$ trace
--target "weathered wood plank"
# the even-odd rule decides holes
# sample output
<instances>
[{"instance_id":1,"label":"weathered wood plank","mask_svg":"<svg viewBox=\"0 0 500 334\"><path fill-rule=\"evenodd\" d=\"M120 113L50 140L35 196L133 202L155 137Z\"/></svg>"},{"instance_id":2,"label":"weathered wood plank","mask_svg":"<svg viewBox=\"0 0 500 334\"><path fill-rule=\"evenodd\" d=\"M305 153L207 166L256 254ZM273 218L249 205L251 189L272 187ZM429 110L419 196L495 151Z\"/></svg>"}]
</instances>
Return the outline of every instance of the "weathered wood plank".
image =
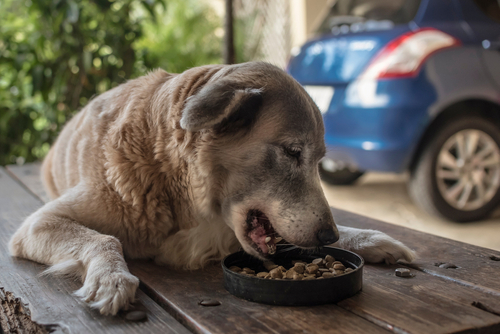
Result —
<instances>
[{"instance_id":1,"label":"weathered wood plank","mask_svg":"<svg viewBox=\"0 0 500 334\"><path fill-rule=\"evenodd\" d=\"M23 219L43 204L25 190L0 167L0 286L29 304L32 320L46 327L52 327L58 332L85 333L190 333L186 329L163 309L142 292L138 292L138 301L136 308L147 312L149 319L141 323L135 323L124 320L124 313L116 317L103 316L97 311L91 309L71 293L82 285L73 280L38 276L45 266L26 260L13 258L8 254L7 243L10 237L21 223Z\"/></svg>"},{"instance_id":2,"label":"weathered wood plank","mask_svg":"<svg viewBox=\"0 0 500 334\"><path fill-rule=\"evenodd\" d=\"M6 166L8 173L16 179L22 184L31 192L43 202L47 202L50 200L43 187L40 175L41 163L33 163L20 166L18 165L14 165Z\"/></svg>"},{"instance_id":3,"label":"weathered wood plank","mask_svg":"<svg viewBox=\"0 0 500 334\"><path fill-rule=\"evenodd\" d=\"M448 284L445 280L423 273L417 273L414 278L406 279L394 276L394 270L398 266L365 266L364 291L335 305L326 305L310 307L276 307L248 302L232 296L224 289L222 272L218 264L201 271L195 271L188 273L137 261L129 263L131 271L140 278L149 295L166 308L178 313L181 321L193 331L198 332L224 333L230 330L234 333L255 332L269 333L278 328L283 332L292 332L313 331L319 333L329 333L334 328L340 332L367 332L367 320L389 330L399 333L455 333L472 330L482 329L477 333L500 332L500 317L471 306L474 300L490 306L497 303L497 297L475 291L466 287ZM220 301L222 305L210 308L206 308L197 304L204 299L214 299ZM353 313L366 320L356 320ZM339 310L339 306L347 311L351 313Z\"/></svg>"},{"instance_id":4,"label":"weathered wood plank","mask_svg":"<svg viewBox=\"0 0 500 334\"><path fill-rule=\"evenodd\" d=\"M364 274L365 282L362 293L337 304L342 307L365 318L378 323L386 323L398 331L413 333L457 333L465 331L471 331L481 328L480 332L500 333L500 317L472 306L473 301L478 301L500 311L500 306L498 297L463 286L448 282L444 279L413 270L414 278L402 278L394 275L394 270L402 265L368 265Z\"/></svg>"},{"instance_id":5,"label":"weathered wood plank","mask_svg":"<svg viewBox=\"0 0 500 334\"><path fill-rule=\"evenodd\" d=\"M500 297L500 252L440 237L399 226L378 221L370 218L357 215L337 209L332 208L333 215L338 224L359 228L380 230L401 241L417 252L418 258L410 267L461 284L496 295ZM440 263L448 263L456 265L457 269L444 269L435 265Z\"/></svg>"},{"instance_id":6,"label":"weathered wood plank","mask_svg":"<svg viewBox=\"0 0 500 334\"><path fill-rule=\"evenodd\" d=\"M202 270L187 272L174 270L141 261L131 261L129 265L131 272L139 277L149 295L172 313L177 313L179 321L196 333L337 333L387 333L385 330L335 305L329 305L310 307L279 307L245 301L229 294L223 286L222 271L219 263ZM221 305L213 307L206 307L199 305L200 300L213 299L219 301Z\"/></svg>"}]
</instances>

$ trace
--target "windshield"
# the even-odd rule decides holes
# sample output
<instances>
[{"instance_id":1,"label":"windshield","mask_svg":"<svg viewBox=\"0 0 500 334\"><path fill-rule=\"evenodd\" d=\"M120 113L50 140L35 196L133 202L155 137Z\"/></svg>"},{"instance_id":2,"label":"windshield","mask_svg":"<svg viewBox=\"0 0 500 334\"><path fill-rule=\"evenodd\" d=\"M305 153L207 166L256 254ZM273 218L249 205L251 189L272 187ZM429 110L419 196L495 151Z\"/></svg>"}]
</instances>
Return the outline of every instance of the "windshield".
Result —
<instances>
[{"instance_id":1,"label":"windshield","mask_svg":"<svg viewBox=\"0 0 500 334\"><path fill-rule=\"evenodd\" d=\"M420 0L339 0L334 2L324 20L317 31L322 34L327 33L335 33L333 34L372 30L390 29L397 24L402 24L410 22L415 16L420 4Z\"/></svg>"}]
</instances>

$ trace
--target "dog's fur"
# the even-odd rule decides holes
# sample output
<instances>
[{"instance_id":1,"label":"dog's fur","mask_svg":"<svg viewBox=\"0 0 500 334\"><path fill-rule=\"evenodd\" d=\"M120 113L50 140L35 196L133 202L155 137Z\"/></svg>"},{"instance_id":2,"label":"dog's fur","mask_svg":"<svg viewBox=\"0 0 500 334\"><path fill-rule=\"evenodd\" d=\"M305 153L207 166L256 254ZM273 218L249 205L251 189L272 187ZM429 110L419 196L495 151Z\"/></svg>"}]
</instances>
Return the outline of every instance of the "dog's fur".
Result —
<instances>
[{"instance_id":1,"label":"dog's fur","mask_svg":"<svg viewBox=\"0 0 500 334\"><path fill-rule=\"evenodd\" d=\"M264 63L248 63L231 66L217 65L194 68L180 74L170 74L160 70L117 87L94 99L67 124L45 159L42 170L44 184L52 200L30 216L11 239L10 248L12 255L51 265L49 272L81 275L84 286L76 293L104 314L115 314L132 302L139 282L128 270L124 258L150 258L161 264L188 269L198 269L211 260L218 260L241 247L250 254L262 258L268 257L269 249L263 242L263 232L270 233L274 243L276 232L289 242L305 248L336 242L339 232L343 237L333 245L359 252L369 262L394 262L400 259L411 261L415 254L399 242L380 232L336 226L320 185L317 164L325 152L323 123L319 110L299 84L278 68Z\"/></svg>"}]
</instances>

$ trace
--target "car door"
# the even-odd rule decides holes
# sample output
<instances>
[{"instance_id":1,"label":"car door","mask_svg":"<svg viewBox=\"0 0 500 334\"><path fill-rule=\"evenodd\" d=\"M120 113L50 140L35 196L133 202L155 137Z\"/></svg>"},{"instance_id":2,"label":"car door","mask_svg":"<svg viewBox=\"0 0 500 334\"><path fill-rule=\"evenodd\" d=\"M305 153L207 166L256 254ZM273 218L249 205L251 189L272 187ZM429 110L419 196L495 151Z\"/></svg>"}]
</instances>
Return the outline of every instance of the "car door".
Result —
<instances>
[{"instance_id":1,"label":"car door","mask_svg":"<svg viewBox=\"0 0 500 334\"><path fill-rule=\"evenodd\" d=\"M482 58L486 71L489 75L499 91L500 97L500 1L496 0L459 0L462 8L462 15L467 24L476 38L478 44L480 44Z\"/></svg>"}]
</instances>

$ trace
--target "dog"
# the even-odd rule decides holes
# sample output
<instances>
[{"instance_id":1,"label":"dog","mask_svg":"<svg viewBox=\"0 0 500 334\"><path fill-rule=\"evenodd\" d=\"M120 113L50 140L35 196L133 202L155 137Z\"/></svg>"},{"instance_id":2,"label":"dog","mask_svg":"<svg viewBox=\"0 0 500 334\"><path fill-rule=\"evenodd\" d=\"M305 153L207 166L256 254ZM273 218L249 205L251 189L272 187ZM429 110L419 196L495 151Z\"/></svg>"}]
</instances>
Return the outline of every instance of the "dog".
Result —
<instances>
[{"instance_id":1,"label":"dog","mask_svg":"<svg viewBox=\"0 0 500 334\"><path fill-rule=\"evenodd\" d=\"M52 266L46 272L79 275L84 285L74 293L104 314L113 315L133 302L139 280L129 272L124 257L152 259L159 264L189 270L199 269L208 262L218 260L242 247L247 253L264 260L274 253L278 237L302 248L312 248L330 244L359 253L366 261L394 263L399 260L413 261L415 255L412 250L382 232L336 226L320 184L318 163L325 153L324 127L320 111L299 83L275 66L260 61L235 65L212 65L193 68L178 75L159 70L116 87L95 98L67 123L45 159L42 168L42 180L51 200L27 218L10 240L10 254Z\"/></svg>"}]
</instances>

